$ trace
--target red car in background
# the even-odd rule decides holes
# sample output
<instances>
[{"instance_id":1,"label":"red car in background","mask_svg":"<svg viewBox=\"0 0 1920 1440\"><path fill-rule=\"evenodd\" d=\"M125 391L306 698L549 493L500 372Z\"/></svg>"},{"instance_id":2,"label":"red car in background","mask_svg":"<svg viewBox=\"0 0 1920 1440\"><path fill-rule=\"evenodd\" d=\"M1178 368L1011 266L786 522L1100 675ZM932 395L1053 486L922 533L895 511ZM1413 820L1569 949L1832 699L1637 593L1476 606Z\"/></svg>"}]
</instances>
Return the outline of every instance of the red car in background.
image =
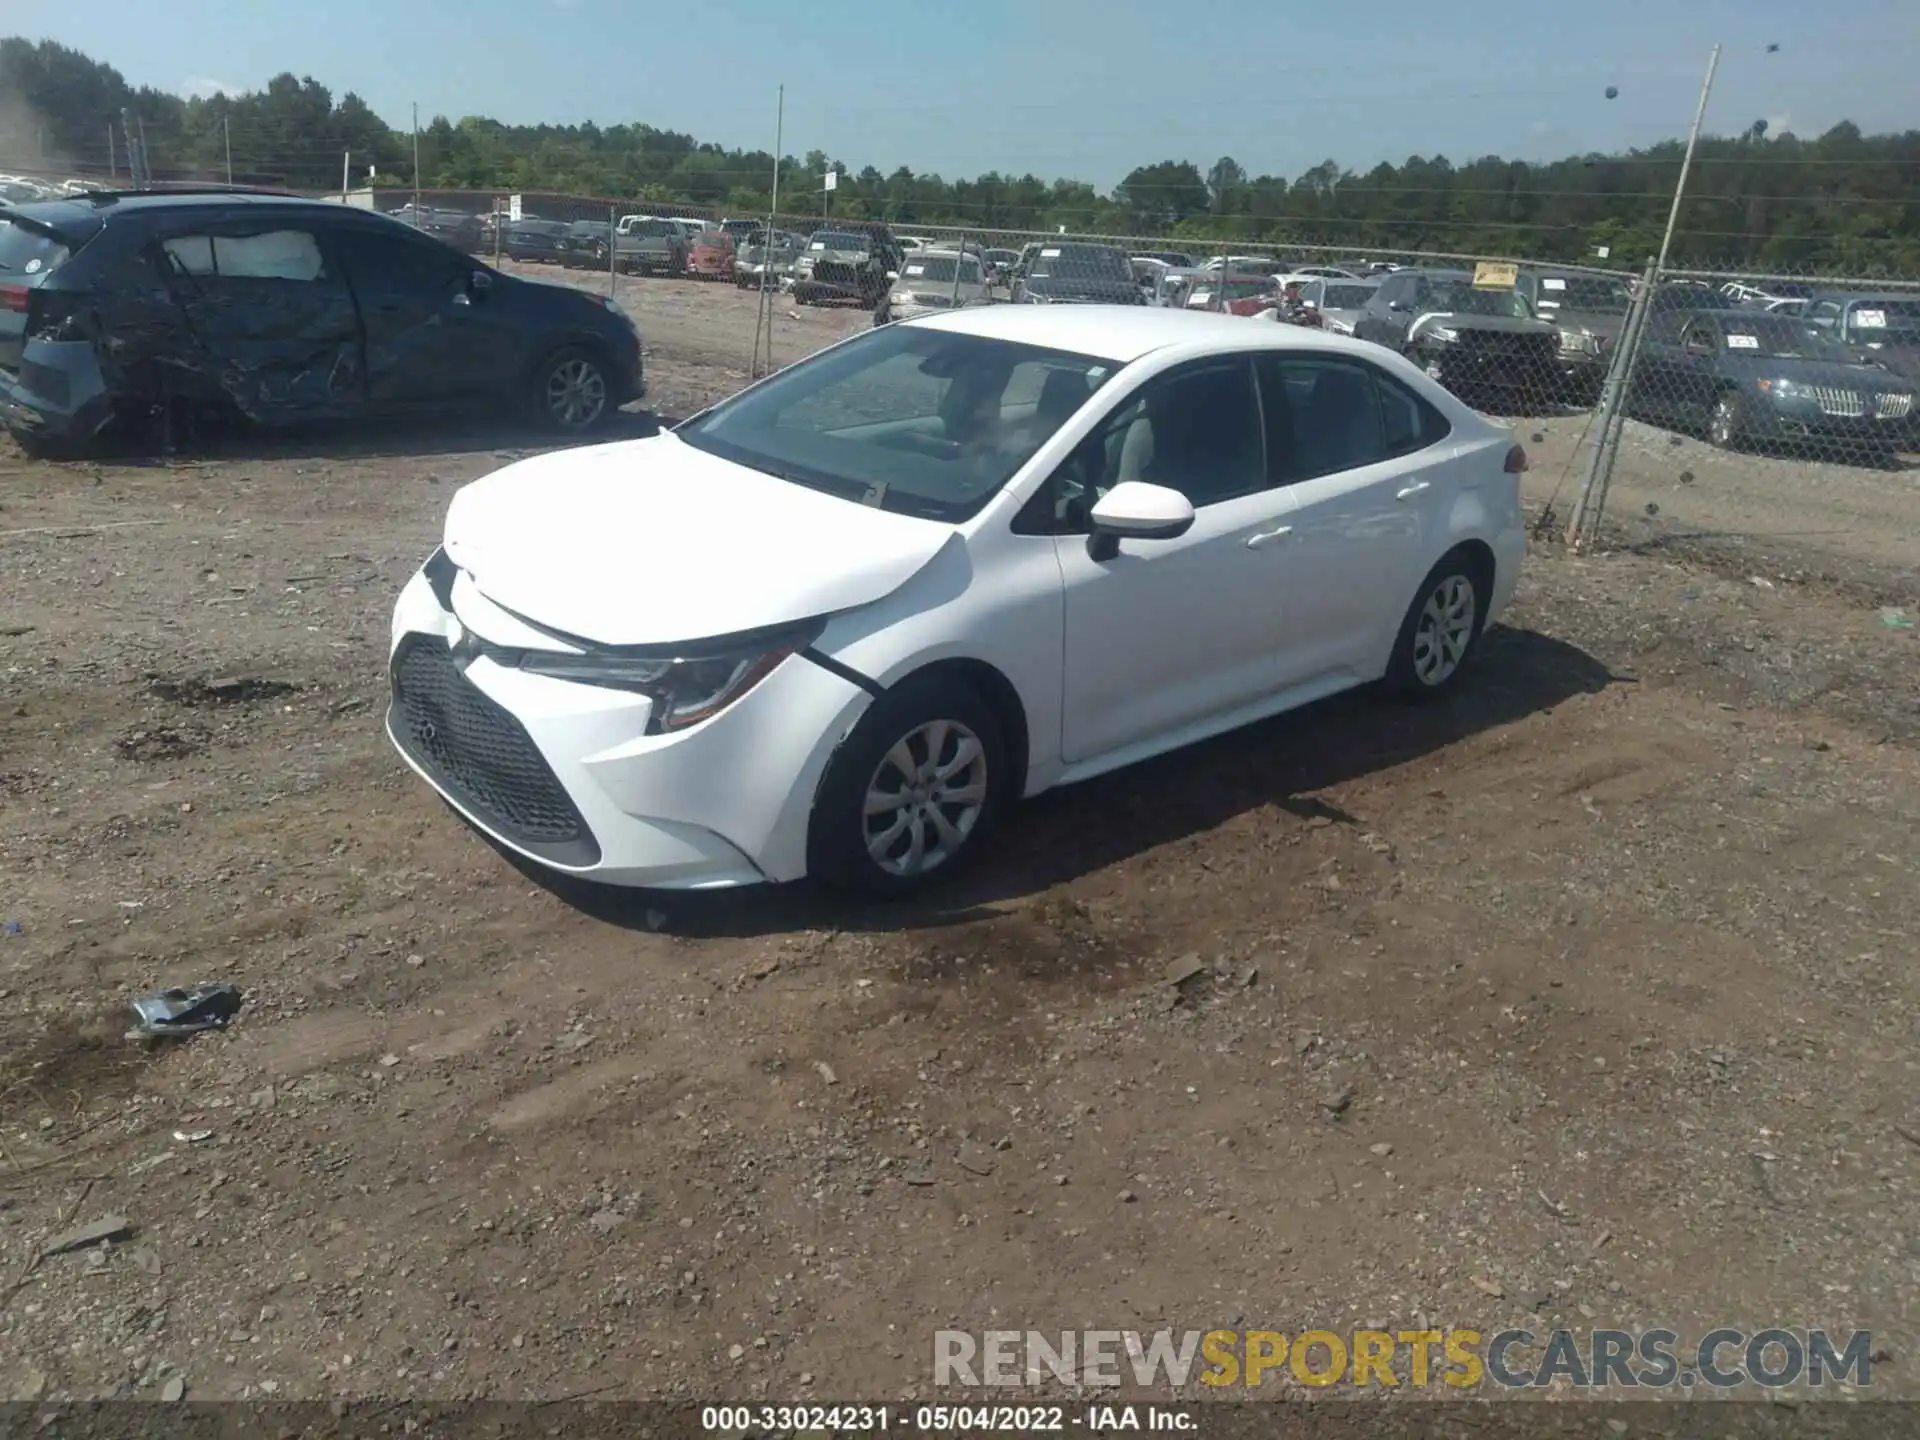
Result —
<instances>
[{"instance_id":1,"label":"red car in background","mask_svg":"<svg viewBox=\"0 0 1920 1440\"><path fill-rule=\"evenodd\" d=\"M697 235L692 242L687 261L686 273L695 278L733 280L736 261L735 242L731 236L721 230L707 230Z\"/></svg>"}]
</instances>

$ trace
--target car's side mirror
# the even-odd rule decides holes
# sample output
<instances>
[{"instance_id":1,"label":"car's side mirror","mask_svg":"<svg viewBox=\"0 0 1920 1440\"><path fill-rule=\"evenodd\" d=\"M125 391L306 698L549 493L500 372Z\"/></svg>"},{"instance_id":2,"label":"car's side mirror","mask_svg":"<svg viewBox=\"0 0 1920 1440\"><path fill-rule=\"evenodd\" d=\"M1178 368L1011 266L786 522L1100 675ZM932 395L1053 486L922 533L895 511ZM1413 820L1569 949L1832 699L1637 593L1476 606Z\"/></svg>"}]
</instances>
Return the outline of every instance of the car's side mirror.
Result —
<instances>
[{"instance_id":1,"label":"car's side mirror","mask_svg":"<svg viewBox=\"0 0 1920 1440\"><path fill-rule=\"evenodd\" d=\"M1140 481L1125 481L1113 487L1093 507L1088 517L1093 531L1089 541L1089 555L1098 562L1110 559L1117 555L1121 539L1166 540L1185 534L1195 522L1195 512L1190 502L1177 490Z\"/></svg>"}]
</instances>

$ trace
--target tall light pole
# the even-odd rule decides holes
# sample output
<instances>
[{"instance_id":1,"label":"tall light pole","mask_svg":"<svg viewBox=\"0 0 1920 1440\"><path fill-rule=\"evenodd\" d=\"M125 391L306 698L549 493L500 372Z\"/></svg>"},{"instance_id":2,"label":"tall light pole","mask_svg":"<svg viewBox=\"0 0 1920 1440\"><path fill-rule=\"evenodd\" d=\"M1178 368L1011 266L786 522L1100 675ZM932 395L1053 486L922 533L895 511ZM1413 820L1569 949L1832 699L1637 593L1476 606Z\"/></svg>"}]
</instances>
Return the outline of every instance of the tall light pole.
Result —
<instances>
[{"instance_id":1,"label":"tall light pole","mask_svg":"<svg viewBox=\"0 0 1920 1440\"><path fill-rule=\"evenodd\" d=\"M1676 186L1675 193L1656 265L1656 275L1664 273L1671 243L1683 202L1685 189L1701 130L1721 52L1721 45L1716 43L1711 52Z\"/></svg>"},{"instance_id":2,"label":"tall light pole","mask_svg":"<svg viewBox=\"0 0 1920 1440\"><path fill-rule=\"evenodd\" d=\"M416 101L412 107L413 189L413 219L416 226L420 224L420 189L418 107Z\"/></svg>"}]
</instances>

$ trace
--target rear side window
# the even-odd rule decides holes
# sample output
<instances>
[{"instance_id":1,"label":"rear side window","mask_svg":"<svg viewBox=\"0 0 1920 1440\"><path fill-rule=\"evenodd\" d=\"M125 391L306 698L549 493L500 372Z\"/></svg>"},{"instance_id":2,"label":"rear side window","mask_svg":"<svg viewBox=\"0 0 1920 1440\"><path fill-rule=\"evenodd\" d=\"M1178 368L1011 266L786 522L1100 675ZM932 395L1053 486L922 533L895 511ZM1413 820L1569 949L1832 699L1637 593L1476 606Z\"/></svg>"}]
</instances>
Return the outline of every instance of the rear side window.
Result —
<instances>
[{"instance_id":1,"label":"rear side window","mask_svg":"<svg viewBox=\"0 0 1920 1440\"><path fill-rule=\"evenodd\" d=\"M0 274L11 276L37 276L50 272L69 257L70 251L67 245L46 231L0 219Z\"/></svg>"},{"instance_id":2,"label":"rear side window","mask_svg":"<svg viewBox=\"0 0 1920 1440\"><path fill-rule=\"evenodd\" d=\"M314 234L303 230L278 230L255 235L174 236L162 242L170 271L178 275L299 281L316 281L326 278L322 253Z\"/></svg>"},{"instance_id":3,"label":"rear side window","mask_svg":"<svg viewBox=\"0 0 1920 1440\"><path fill-rule=\"evenodd\" d=\"M1392 379L1375 372L1373 376L1382 411L1385 442L1389 458L1419 451L1444 439L1451 433L1451 425L1435 407Z\"/></svg>"}]
</instances>

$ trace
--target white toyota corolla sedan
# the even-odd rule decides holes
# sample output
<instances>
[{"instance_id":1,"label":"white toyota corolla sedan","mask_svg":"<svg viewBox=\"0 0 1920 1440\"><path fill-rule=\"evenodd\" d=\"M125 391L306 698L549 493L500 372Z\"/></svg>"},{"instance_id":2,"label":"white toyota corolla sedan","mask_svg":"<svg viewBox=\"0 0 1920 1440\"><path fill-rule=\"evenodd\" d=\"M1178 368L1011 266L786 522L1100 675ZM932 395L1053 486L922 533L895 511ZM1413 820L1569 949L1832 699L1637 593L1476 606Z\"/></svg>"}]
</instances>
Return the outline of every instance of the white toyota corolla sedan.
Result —
<instances>
[{"instance_id":1,"label":"white toyota corolla sedan","mask_svg":"<svg viewBox=\"0 0 1920 1440\"><path fill-rule=\"evenodd\" d=\"M884 895L940 878L981 845L1011 804L1373 680L1414 696L1446 690L1512 594L1523 555L1519 446L1394 353L1320 331L1144 306L984 306L870 330L778 373L657 437L552 453L506 466L454 495L440 547L401 592L392 626L390 736L407 762L477 828L531 861L580 877L622 885L701 889L814 876Z\"/></svg>"}]
</instances>

